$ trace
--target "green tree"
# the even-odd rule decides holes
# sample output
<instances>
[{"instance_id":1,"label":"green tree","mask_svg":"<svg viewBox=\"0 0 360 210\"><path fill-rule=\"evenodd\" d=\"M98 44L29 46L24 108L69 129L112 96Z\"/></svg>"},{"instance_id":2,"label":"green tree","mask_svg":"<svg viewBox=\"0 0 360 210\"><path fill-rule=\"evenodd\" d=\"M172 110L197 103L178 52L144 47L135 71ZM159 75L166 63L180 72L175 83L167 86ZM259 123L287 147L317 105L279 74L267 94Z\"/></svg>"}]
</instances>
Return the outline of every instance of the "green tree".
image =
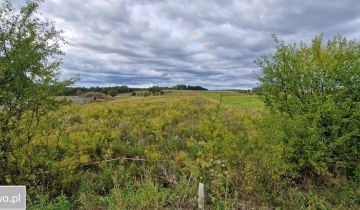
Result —
<instances>
[{"instance_id":1,"label":"green tree","mask_svg":"<svg viewBox=\"0 0 360 210\"><path fill-rule=\"evenodd\" d=\"M175 86L174 85L173 89L180 90L186 90L187 88L187 86L182 84L179 84Z\"/></svg>"},{"instance_id":2,"label":"green tree","mask_svg":"<svg viewBox=\"0 0 360 210\"><path fill-rule=\"evenodd\" d=\"M115 89L111 89L108 93L110 96L115 97L117 95L117 91Z\"/></svg>"},{"instance_id":3,"label":"green tree","mask_svg":"<svg viewBox=\"0 0 360 210\"><path fill-rule=\"evenodd\" d=\"M84 92L80 89L78 89L75 93L76 96L79 96L83 94Z\"/></svg>"},{"instance_id":4,"label":"green tree","mask_svg":"<svg viewBox=\"0 0 360 210\"><path fill-rule=\"evenodd\" d=\"M37 11L39 5L39 1L27 1L27 4L19 10L15 8L10 1L6 1L1 4L0 15L0 110L0 184L19 183L22 178L29 176L44 165L44 163L36 163L35 158L30 153L28 147L39 133L41 122L45 115L58 104L52 96L62 91L65 85L69 85L72 81L60 82L58 78L61 61L60 57L63 53L60 48L64 41L60 33L51 23L40 16ZM40 155L40 150L35 153Z\"/></svg>"},{"instance_id":5,"label":"green tree","mask_svg":"<svg viewBox=\"0 0 360 210\"><path fill-rule=\"evenodd\" d=\"M315 37L309 46L303 42L289 44L279 41L275 36L276 50L274 54L263 57L256 62L261 68L261 72L258 76L260 83L260 92L266 104L273 111L288 117L291 121L285 126L288 135L283 140L288 147L286 158L296 165L301 175L308 174L319 175L330 174L340 174L353 175L359 173L360 139L359 127L360 123L360 44L355 41L350 41L339 35L324 44L322 35Z\"/></svg>"},{"instance_id":6,"label":"green tree","mask_svg":"<svg viewBox=\"0 0 360 210\"><path fill-rule=\"evenodd\" d=\"M162 90L161 87L157 86L153 86L149 88L149 92L150 92L154 95L155 95L159 94Z\"/></svg>"}]
</instances>

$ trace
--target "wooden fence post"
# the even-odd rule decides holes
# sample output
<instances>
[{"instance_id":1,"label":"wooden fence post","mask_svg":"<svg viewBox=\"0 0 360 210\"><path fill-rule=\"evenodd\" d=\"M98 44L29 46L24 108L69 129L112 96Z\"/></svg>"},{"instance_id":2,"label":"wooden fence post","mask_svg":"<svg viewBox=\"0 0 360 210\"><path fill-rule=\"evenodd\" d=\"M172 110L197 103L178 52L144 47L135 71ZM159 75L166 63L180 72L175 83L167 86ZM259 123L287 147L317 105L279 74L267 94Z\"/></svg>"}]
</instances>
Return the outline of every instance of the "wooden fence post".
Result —
<instances>
[{"instance_id":1,"label":"wooden fence post","mask_svg":"<svg viewBox=\"0 0 360 210\"><path fill-rule=\"evenodd\" d=\"M205 205L205 201L204 188L204 184L200 182L198 188L198 208L203 210Z\"/></svg>"}]
</instances>

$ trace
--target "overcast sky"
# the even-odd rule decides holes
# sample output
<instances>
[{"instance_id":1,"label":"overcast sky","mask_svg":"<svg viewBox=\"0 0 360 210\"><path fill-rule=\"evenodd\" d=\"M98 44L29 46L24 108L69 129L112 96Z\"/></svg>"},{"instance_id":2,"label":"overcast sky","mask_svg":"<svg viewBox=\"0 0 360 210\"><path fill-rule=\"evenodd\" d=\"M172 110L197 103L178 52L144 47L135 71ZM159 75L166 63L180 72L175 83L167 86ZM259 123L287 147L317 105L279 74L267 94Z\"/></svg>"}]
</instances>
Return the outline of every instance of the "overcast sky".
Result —
<instances>
[{"instance_id":1,"label":"overcast sky","mask_svg":"<svg viewBox=\"0 0 360 210\"><path fill-rule=\"evenodd\" d=\"M359 38L360 32L360 2L356 0L303 0L299 1L281 0L240 0L236 1L224 0L213 1L209 0L173 0L169 1L129 0L47 0L42 5L40 9L48 19L54 20L56 25L64 31L64 36L68 43L64 50L66 54L64 58L63 71L64 77L79 75L81 79L76 86L101 86L114 85L147 86L153 85L168 86L179 84L199 85L213 89L236 88L253 88L257 82L252 76L258 69L254 63L255 59L264 54L273 51L273 42L270 34L276 33L280 39L288 41L309 41L313 36L323 32L326 38L341 34L349 38Z\"/></svg>"}]
</instances>

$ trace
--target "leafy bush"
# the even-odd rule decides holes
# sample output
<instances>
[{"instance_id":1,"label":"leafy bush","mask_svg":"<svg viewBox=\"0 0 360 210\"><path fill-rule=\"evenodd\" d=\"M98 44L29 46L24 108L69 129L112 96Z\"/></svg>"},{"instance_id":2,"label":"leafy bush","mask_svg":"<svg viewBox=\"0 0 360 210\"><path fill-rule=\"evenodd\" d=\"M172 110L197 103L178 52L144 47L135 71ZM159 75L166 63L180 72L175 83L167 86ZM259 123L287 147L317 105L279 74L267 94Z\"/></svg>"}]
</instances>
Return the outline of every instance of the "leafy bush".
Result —
<instances>
[{"instance_id":1,"label":"leafy bush","mask_svg":"<svg viewBox=\"0 0 360 210\"><path fill-rule=\"evenodd\" d=\"M59 71L60 62L59 57L64 53L59 49L63 43L61 32L56 29L49 21L43 19L38 12L38 1L26 1L26 5L19 10L14 8L12 1L5 0L0 5L0 20L1 24L0 37L0 134L0 185L7 184L32 184L36 178L34 171L43 171L51 160L52 156L48 152L44 151L44 143L37 148L33 148L35 139L38 135L42 136L45 127L51 127L51 124L41 126L42 122L47 116L48 112L57 108L59 104L52 96L60 92L64 86L69 85L72 81L59 82L57 75ZM33 154L37 154L37 160L29 160Z\"/></svg>"},{"instance_id":2,"label":"leafy bush","mask_svg":"<svg viewBox=\"0 0 360 210\"><path fill-rule=\"evenodd\" d=\"M338 35L324 45L322 35L313 39L310 46L304 43L292 44L286 44L275 39L277 52L269 56L265 56L257 61L262 70L258 77L260 84L260 90L266 104L274 112L279 113L286 118L286 122L282 128L286 133L283 139L287 151L285 156L290 163L295 165L301 176L309 176L344 175L353 176L359 171L360 141L360 128L360 44L354 41L349 41Z\"/></svg>"}]
</instances>

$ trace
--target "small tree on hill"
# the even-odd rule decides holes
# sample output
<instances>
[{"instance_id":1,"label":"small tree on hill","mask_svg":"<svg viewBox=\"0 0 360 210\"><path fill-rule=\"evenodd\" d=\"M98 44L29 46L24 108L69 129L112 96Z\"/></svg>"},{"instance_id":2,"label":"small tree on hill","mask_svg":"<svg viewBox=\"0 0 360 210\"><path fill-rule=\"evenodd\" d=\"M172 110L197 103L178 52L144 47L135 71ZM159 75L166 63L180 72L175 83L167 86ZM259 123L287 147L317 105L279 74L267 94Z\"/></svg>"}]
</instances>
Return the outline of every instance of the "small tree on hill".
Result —
<instances>
[{"instance_id":1,"label":"small tree on hill","mask_svg":"<svg viewBox=\"0 0 360 210\"><path fill-rule=\"evenodd\" d=\"M108 93L110 96L115 97L117 95L117 91L113 89L111 89Z\"/></svg>"}]
</instances>

